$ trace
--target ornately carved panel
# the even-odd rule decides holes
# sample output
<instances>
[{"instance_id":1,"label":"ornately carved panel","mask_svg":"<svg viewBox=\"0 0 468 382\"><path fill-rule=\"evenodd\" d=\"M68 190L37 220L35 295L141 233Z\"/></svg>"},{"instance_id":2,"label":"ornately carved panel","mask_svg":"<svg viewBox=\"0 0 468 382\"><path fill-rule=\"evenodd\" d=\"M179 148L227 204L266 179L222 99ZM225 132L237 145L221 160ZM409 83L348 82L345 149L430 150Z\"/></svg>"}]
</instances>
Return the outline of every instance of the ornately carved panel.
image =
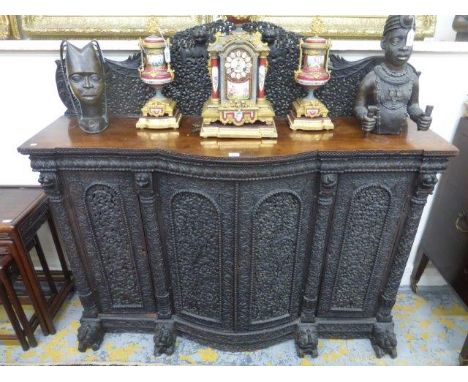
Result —
<instances>
[{"instance_id":1,"label":"ornately carved panel","mask_svg":"<svg viewBox=\"0 0 468 382\"><path fill-rule=\"evenodd\" d=\"M134 175L128 172L95 170L93 171L65 170L60 172L60 178L66 197L64 202L70 221L70 227L79 248L68 256L79 256L86 269L87 281L99 304L99 313L156 313L156 306L150 260L147 252L142 219L135 187Z\"/></svg>"},{"instance_id":2,"label":"ornately carved panel","mask_svg":"<svg viewBox=\"0 0 468 382\"><path fill-rule=\"evenodd\" d=\"M86 190L85 200L95 242L98 249L101 265L106 277L112 299L112 305L116 308L143 306L143 301L133 256L130 235L126 221L126 215L123 206L121 196L117 190L107 185L95 184Z\"/></svg>"},{"instance_id":3,"label":"ornately carved panel","mask_svg":"<svg viewBox=\"0 0 468 382\"><path fill-rule=\"evenodd\" d=\"M253 220L251 300L251 321L256 322L281 317L290 313L291 297L291 292L293 284L294 268L301 210L301 206L299 198L294 193L280 192L267 197L258 204L252 215Z\"/></svg>"},{"instance_id":4,"label":"ornately carved panel","mask_svg":"<svg viewBox=\"0 0 468 382\"><path fill-rule=\"evenodd\" d=\"M309 176L291 177L280 179L272 179L249 182L240 182L237 192L238 203L235 217L236 223L237 249L234 254L237 272L235 286L236 329L246 331L266 329L276 325L286 324L297 319L300 315L301 295L304 288L305 274L310 254L313 233L309 228L314 220L315 207L314 194L317 186L316 173Z\"/></svg>"},{"instance_id":5,"label":"ornately carved panel","mask_svg":"<svg viewBox=\"0 0 468 382\"><path fill-rule=\"evenodd\" d=\"M380 245L388 211L390 207L390 193L385 188L375 185L356 190L353 196L345 228L345 236L342 246L341 255L332 297L332 310L348 309L353 310L363 310L368 286Z\"/></svg>"},{"instance_id":6,"label":"ornately carved panel","mask_svg":"<svg viewBox=\"0 0 468 382\"><path fill-rule=\"evenodd\" d=\"M394 242L408 202L409 192L415 173L382 172L378 173L351 173L339 175L332 219L330 225L321 283L317 316L333 318L372 317L376 312L379 297L394 248Z\"/></svg>"},{"instance_id":7,"label":"ornately carved panel","mask_svg":"<svg viewBox=\"0 0 468 382\"><path fill-rule=\"evenodd\" d=\"M215 204L205 195L195 192L183 191L175 194L171 202L172 224L177 269L178 287L182 311L186 314L215 320L221 322L222 311L221 302L223 273L222 268L222 248L220 214Z\"/></svg>"}]
</instances>

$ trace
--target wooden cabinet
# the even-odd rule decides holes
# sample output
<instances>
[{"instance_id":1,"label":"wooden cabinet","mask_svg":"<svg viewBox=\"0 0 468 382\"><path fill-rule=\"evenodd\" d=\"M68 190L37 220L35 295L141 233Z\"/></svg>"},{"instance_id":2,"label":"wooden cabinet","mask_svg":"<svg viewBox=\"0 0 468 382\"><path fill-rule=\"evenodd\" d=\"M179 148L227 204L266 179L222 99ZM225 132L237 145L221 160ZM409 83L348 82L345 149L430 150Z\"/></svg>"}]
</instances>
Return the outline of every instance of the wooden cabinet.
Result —
<instances>
[{"instance_id":1,"label":"wooden cabinet","mask_svg":"<svg viewBox=\"0 0 468 382\"><path fill-rule=\"evenodd\" d=\"M386 353L396 357L396 342L391 311L424 205L436 182L436 174L444 170L450 157L456 154L456 149L432 132L418 132L413 125L401 136L364 136L353 118L335 119L335 131L314 133L292 132L284 120L277 120L278 140L241 141L202 139L192 129L193 119L186 118L178 131L136 131L133 118L112 119L109 128L99 135L88 135L80 131L75 118L62 117L20 147L20 152L30 155L33 169L41 173L40 180L47 194L74 273L84 311L78 333L79 349L98 348L106 331L154 331L156 353L172 353L176 335L184 335L222 349L239 350L259 348L292 337L296 339L298 353L316 355L318 337L369 337L379 357Z\"/></svg>"}]
</instances>

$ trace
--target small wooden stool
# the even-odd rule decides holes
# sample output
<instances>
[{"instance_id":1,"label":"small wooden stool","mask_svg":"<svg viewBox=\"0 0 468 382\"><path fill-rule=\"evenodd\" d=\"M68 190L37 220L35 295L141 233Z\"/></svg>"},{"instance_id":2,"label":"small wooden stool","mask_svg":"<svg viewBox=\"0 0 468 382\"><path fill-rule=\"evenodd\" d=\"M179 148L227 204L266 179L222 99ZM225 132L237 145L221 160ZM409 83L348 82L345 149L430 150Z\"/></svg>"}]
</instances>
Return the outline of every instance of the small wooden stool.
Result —
<instances>
[{"instance_id":1,"label":"small wooden stool","mask_svg":"<svg viewBox=\"0 0 468 382\"><path fill-rule=\"evenodd\" d=\"M40 326L44 335L55 334L56 330L53 323L53 319L66 297L73 288L73 281L64 256L56 231L54 223L49 213L47 197L39 187L9 186L0 186L0 258L6 267L11 266L10 257L17 268L19 275L13 289L13 283L6 273L2 279L7 293L0 297L4 304L6 311L8 303L18 314L16 323L23 327L23 341L19 335L18 337L24 349L24 333L30 342L30 346L34 346L35 339L31 341L31 336L35 329ZM37 235L37 231L46 222L48 222L57 253L61 271L50 271L43 249ZM18 313L15 298L21 302L32 304L35 311L28 322L32 332L28 334L29 330ZM36 249L38 259L42 270L37 271L32 262L30 252L32 248ZM25 293L18 297L18 292L22 288ZM8 282L13 290L8 291ZM0 334L0 339L8 338ZM10 321L12 316L7 311ZM47 285L43 289L40 284ZM9 297L10 301L4 301Z\"/></svg>"}]
</instances>

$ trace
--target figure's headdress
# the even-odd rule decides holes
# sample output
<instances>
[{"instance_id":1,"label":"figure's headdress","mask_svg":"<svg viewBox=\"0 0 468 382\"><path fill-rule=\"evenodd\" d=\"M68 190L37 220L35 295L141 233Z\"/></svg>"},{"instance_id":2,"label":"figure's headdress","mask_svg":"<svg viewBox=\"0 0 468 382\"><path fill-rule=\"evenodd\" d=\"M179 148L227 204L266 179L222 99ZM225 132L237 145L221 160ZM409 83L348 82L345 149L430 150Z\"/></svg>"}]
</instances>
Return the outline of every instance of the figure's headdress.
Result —
<instances>
[{"instance_id":1,"label":"figure's headdress","mask_svg":"<svg viewBox=\"0 0 468 382\"><path fill-rule=\"evenodd\" d=\"M101 58L93 42L90 42L81 49L75 46L69 42L67 42L66 47L66 51L65 62L68 75L71 75L75 73L81 73L85 72L92 73L102 73L103 71Z\"/></svg>"},{"instance_id":2,"label":"figure's headdress","mask_svg":"<svg viewBox=\"0 0 468 382\"><path fill-rule=\"evenodd\" d=\"M415 15L390 15L387 19L384 27L383 38L390 32L397 29L402 29L407 31L406 46L412 46L415 34Z\"/></svg>"},{"instance_id":3,"label":"figure's headdress","mask_svg":"<svg viewBox=\"0 0 468 382\"><path fill-rule=\"evenodd\" d=\"M68 78L75 73L97 73L101 74L104 81L104 100L103 104L105 109L104 115L107 120L107 102L105 75L105 61L101 50L99 44L96 40L92 40L81 49L75 46L66 40L62 40L60 47L60 60L63 77L72 100L76 100L76 97L70 87L70 84ZM77 108L81 108L81 103L73 101L73 105L75 112L79 114Z\"/></svg>"},{"instance_id":4,"label":"figure's headdress","mask_svg":"<svg viewBox=\"0 0 468 382\"><path fill-rule=\"evenodd\" d=\"M390 15L387 19L385 25L383 34L384 36L391 31L397 29L406 29L410 30L411 29L415 30L415 15Z\"/></svg>"}]
</instances>

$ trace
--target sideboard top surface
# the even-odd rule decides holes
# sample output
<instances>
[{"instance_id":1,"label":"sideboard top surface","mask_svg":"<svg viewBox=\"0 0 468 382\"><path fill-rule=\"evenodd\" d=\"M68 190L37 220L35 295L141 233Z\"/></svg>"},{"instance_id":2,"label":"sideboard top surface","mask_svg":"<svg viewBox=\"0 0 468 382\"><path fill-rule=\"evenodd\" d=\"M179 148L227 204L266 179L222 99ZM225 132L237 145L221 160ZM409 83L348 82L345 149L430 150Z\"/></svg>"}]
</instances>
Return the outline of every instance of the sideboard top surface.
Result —
<instances>
[{"instance_id":1,"label":"sideboard top surface","mask_svg":"<svg viewBox=\"0 0 468 382\"><path fill-rule=\"evenodd\" d=\"M290 130L286 120L276 119L278 139L218 139L214 138L204 139L199 137L199 132L192 127L194 122L200 122L197 118L183 117L180 129L154 130L135 129L137 118L111 118L108 129L99 134L87 134L79 129L76 117L62 116L23 144L17 149L24 154L46 154L68 152L114 152L131 153L132 151L161 152L184 156L223 158L250 158L285 157L318 152L373 153L399 153L434 156L455 156L459 150L432 131L417 131L415 124L410 121L408 129L398 136L392 136L369 134L365 135L360 128L358 121L354 118L334 118L335 130L312 132Z\"/></svg>"}]
</instances>

